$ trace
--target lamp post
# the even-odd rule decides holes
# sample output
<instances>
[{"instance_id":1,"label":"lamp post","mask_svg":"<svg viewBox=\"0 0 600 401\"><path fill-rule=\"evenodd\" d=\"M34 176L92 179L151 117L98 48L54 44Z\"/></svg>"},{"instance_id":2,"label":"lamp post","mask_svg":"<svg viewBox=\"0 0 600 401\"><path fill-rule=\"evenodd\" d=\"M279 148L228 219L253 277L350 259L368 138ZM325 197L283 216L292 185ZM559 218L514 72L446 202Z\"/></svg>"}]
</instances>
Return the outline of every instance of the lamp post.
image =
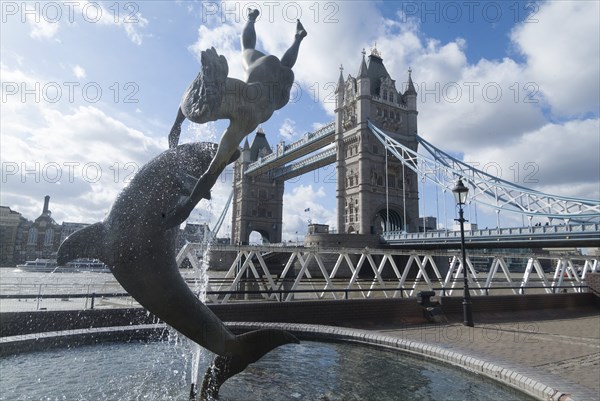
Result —
<instances>
[{"instance_id":1,"label":"lamp post","mask_svg":"<svg viewBox=\"0 0 600 401\"><path fill-rule=\"evenodd\" d=\"M456 202L459 208L459 218L454 220L460 222L461 244L461 248L463 271L464 287L463 304L464 326L474 327L472 315L472 306L468 284L467 269L464 234L464 224L467 220L464 219L464 214L463 207L466 203L468 192L468 188L463 183L460 178L452 191L455 197Z\"/></svg>"}]
</instances>

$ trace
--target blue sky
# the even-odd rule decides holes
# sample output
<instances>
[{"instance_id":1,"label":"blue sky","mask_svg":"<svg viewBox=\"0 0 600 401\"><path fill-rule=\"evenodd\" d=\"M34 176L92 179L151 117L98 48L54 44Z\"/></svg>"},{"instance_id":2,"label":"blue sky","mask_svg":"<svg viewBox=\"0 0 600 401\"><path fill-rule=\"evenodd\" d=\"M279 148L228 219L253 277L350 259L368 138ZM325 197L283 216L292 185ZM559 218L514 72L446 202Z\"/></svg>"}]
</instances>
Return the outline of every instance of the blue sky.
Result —
<instances>
[{"instance_id":1,"label":"blue sky","mask_svg":"<svg viewBox=\"0 0 600 401\"><path fill-rule=\"evenodd\" d=\"M271 144L294 141L306 132L333 120L332 92L342 63L345 76L357 74L363 47L368 53L375 43L399 89L410 66L419 96L419 133L435 145L482 167L500 168L503 178L550 193L596 199L600 196L599 68L599 1L505 2L386 2L277 1L258 4L263 14L257 24L258 48L281 57L293 38L296 17L300 17L309 34L302 45L295 70L296 80L294 99L262 126ZM2 188L0 202L32 220L40 214L44 195L51 195L51 209L56 220L94 222L102 219L129 176L148 160L167 148L167 137L183 92L199 70L199 52L212 45L229 60L230 76L242 78L239 38L249 2L150 1L124 2L3 2L0 46L2 91L1 130ZM296 232L305 233L307 219L335 226L335 186L328 177L331 168L287 183L284 204L284 239L295 240ZM190 219L214 224L230 191L229 174L213 190L213 202L202 202ZM218 140L225 124L221 122L202 126L185 123L181 141ZM426 187L423 208L426 215L436 215L435 189ZM478 210L476 222L482 227L496 225L494 212ZM520 225L521 219L507 218L503 225ZM220 234L226 236L231 222L228 217Z\"/></svg>"}]
</instances>

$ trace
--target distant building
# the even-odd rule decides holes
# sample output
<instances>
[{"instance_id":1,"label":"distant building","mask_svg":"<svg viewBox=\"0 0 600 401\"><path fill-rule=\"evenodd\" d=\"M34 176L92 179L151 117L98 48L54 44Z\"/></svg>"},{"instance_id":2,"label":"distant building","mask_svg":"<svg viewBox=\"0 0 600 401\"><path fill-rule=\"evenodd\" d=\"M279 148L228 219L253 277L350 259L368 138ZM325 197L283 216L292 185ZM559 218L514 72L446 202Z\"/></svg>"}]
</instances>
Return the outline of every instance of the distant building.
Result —
<instances>
[{"instance_id":1,"label":"distant building","mask_svg":"<svg viewBox=\"0 0 600 401\"><path fill-rule=\"evenodd\" d=\"M23 236L21 244L24 250L26 260L33 260L37 258L56 258L57 251L60 244L61 232L61 225L55 222L51 215L49 207L50 196L45 196L43 209L41 214L29 227L27 231L27 236Z\"/></svg>"},{"instance_id":2,"label":"distant building","mask_svg":"<svg viewBox=\"0 0 600 401\"><path fill-rule=\"evenodd\" d=\"M184 242L201 243L211 235L211 231L208 224L204 223L200 224L187 222L180 234L180 238L183 238Z\"/></svg>"},{"instance_id":3,"label":"distant building","mask_svg":"<svg viewBox=\"0 0 600 401\"><path fill-rule=\"evenodd\" d=\"M437 230L437 218L432 216L429 216L425 217L420 217L419 220L419 232L429 232Z\"/></svg>"},{"instance_id":4,"label":"distant building","mask_svg":"<svg viewBox=\"0 0 600 401\"><path fill-rule=\"evenodd\" d=\"M597 247L593 248L589 248L587 254L589 256L600 256L600 247Z\"/></svg>"},{"instance_id":5,"label":"distant building","mask_svg":"<svg viewBox=\"0 0 600 401\"><path fill-rule=\"evenodd\" d=\"M60 243L62 243L65 239L76 231L77 231L90 225L86 223L83 223L63 222L61 230L60 239Z\"/></svg>"},{"instance_id":6,"label":"distant building","mask_svg":"<svg viewBox=\"0 0 600 401\"><path fill-rule=\"evenodd\" d=\"M213 244L222 245L230 245L231 243L231 242L230 238L224 237L217 238L216 237L213 243Z\"/></svg>"},{"instance_id":7,"label":"distant building","mask_svg":"<svg viewBox=\"0 0 600 401\"><path fill-rule=\"evenodd\" d=\"M314 234L328 234L329 232L329 225L323 224L317 224L313 223L308 225L308 233L309 235Z\"/></svg>"},{"instance_id":8,"label":"distant building","mask_svg":"<svg viewBox=\"0 0 600 401\"><path fill-rule=\"evenodd\" d=\"M23 233L28 226L28 221L19 213L10 209L10 207L0 206L0 266L13 266L21 261L22 243Z\"/></svg>"},{"instance_id":9,"label":"distant building","mask_svg":"<svg viewBox=\"0 0 600 401\"><path fill-rule=\"evenodd\" d=\"M86 223L66 222L59 224L53 219L49 208L50 196L45 196L41 215L33 221L26 219L19 213L6 206L0 206L0 266L14 266L29 260L34 260L38 258L49 259L55 259L60 245L66 238L75 232L90 225ZM209 240L212 235L210 228L206 223L199 224L191 223L186 223L185 228L181 230L177 242L177 252L187 243L204 243ZM218 239L218 244L228 244L230 239Z\"/></svg>"}]
</instances>

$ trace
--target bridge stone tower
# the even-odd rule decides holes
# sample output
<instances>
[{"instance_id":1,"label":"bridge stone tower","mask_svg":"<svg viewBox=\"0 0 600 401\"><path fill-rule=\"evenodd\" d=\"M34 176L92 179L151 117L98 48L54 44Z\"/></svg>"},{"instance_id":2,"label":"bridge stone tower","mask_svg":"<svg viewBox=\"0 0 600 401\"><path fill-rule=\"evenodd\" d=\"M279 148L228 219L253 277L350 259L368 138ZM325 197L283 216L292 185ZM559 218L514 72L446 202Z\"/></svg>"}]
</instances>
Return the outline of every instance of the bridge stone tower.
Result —
<instances>
[{"instance_id":1,"label":"bridge stone tower","mask_svg":"<svg viewBox=\"0 0 600 401\"><path fill-rule=\"evenodd\" d=\"M336 92L336 127L335 138L337 150L337 204L339 233L378 234L385 230L405 230L411 232L418 231L418 177L414 172L386 153L385 148L370 131L367 125L368 120L402 144L416 151L417 118L416 91L409 71L405 92L401 93L396 88L395 81L390 76L377 49L373 49L366 61L364 50L357 77L348 76L345 80L341 69Z\"/></svg>"},{"instance_id":2,"label":"bridge stone tower","mask_svg":"<svg viewBox=\"0 0 600 401\"><path fill-rule=\"evenodd\" d=\"M263 131L259 128L250 146L247 139L244 143L240 158L234 163L234 170L232 210L232 244L248 244L250 235L254 231L260 233L265 243L279 243L282 239L282 223L284 180L273 180L268 173L250 177L244 174L249 164L258 160L258 159L272 153L270 146Z\"/></svg>"}]
</instances>

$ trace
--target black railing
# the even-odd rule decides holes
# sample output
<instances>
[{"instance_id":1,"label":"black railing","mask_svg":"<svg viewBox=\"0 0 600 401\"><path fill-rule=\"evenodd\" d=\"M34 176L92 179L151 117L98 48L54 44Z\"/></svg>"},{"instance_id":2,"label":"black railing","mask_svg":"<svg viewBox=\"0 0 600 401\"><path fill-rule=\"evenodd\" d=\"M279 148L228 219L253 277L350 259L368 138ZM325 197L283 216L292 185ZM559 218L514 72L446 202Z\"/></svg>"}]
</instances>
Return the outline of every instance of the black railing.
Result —
<instances>
[{"instance_id":1,"label":"black railing","mask_svg":"<svg viewBox=\"0 0 600 401\"><path fill-rule=\"evenodd\" d=\"M353 293L399 293L401 298L407 298L405 293L418 292L418 289L408 288L335 288L333 289L303 289L289 290L285 289L251 290L207 291L206 296L217 296L217 300L222 300L229 295L232 302L239 301L257 301L268 299L279 302L285 302L290 294L316 294L318 299L322 299L325 294L332 294L336 293L343 294L343 299L348 300ZM84 309L95 309L96 299L121 298L131 298L127 292L105 292L103 293L90 293L86 294L78 293L44 294L0 294L0 299L28 300L32 299L37 301L37 310L44 310L48 308L39 308L39 303L46 299L59 299L64 300L85 298L86 302ZM509 286L478 287L473 289L473 297L487 296L491 290L513 290L523 295L530 290L544 291L549 290L553 293L563 293L569 290L580 292L587 292L588 285L563 285L559 286L527 286L521 287ZM450 292L456 292L458 297L463 288L458 286L453 288L445 287L434 287L430 289L440 296L449 296ZM293 296L291 300L316 300L313 298L294 299ZM368 295L366 298L376 298ZM481 294L483 290L487 295ZM253 285L258 285L254 280Z\"/></svg>"}]
</instances>

